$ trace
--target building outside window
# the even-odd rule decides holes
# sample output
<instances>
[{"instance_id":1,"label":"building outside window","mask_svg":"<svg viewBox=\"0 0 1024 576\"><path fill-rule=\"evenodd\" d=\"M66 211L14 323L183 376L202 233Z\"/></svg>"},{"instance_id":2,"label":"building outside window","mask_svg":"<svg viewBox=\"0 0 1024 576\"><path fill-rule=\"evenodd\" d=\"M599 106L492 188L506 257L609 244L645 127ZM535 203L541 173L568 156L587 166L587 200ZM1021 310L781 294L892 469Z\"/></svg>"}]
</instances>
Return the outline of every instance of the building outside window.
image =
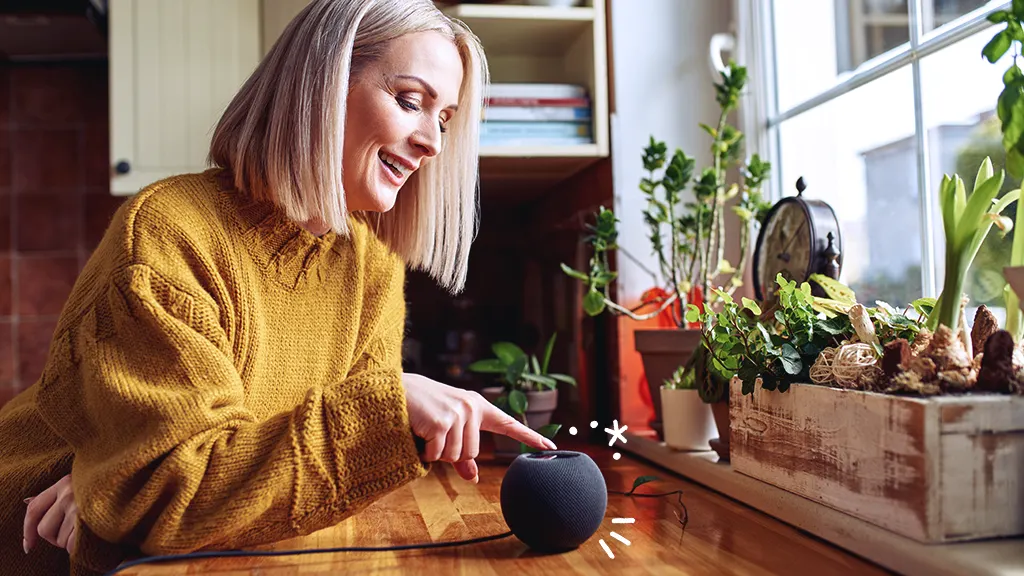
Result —
<instances>
[{"instance_id":1,"label":"building outside window","mask_svg":"<svg viewBox=\"0 0 1024 576\"><path fill-rule=\"evenodd\" d=\"M802 176L808 185L805 195L827 201L836 212L842 230L845 256L842 280L856 289L859 301L870 303L877 299L902 307L920 295L937 295L943 275L944 244L937 192L943 174L959 173L971 190L980 161L989 155L998 171L1004 164L1000 128L995 109L1004 73L1013 61L1012 50L994 65L981 57L982 48L999 29L985 20L988 13L1009 7L1010 2L964 0L770 0L764 8L750 4L759 0L741 0L740 5L763 42L750 65L763 67L762 84L753 91L765 116L759 140L769 144L776 196L796 194L794 182ZM1008 263L1012 233L1004 237L993 231L980 252L965 287L974 304L1002 308L1002 267ZM1009 174L1002 193L1020 186Z\"/></svg>"}]
</instances>

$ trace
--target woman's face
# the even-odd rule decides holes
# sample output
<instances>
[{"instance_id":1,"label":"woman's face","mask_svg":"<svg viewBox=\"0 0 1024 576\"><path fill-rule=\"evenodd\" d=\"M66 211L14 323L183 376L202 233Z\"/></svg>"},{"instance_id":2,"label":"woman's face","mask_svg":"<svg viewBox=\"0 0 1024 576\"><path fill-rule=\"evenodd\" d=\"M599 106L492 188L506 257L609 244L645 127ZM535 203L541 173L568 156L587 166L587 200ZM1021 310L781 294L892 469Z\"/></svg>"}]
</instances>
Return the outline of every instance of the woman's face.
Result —
<instances>
[{"instance_id":1,"label":"woman's face","mask_svg":"<svg viewBox=\"0 0 1024 576\"><path fill-rule=\"evenodd\" d=\"M403 35L389 43L381 57L367 66L352 81L348 95L343 154L343 181L348 209L383 212L393 208L399 190L412 173L442 150L446 125L456 110L463 74L461 57L452 41L435 31Z\"/></svg>"}]
</instances>

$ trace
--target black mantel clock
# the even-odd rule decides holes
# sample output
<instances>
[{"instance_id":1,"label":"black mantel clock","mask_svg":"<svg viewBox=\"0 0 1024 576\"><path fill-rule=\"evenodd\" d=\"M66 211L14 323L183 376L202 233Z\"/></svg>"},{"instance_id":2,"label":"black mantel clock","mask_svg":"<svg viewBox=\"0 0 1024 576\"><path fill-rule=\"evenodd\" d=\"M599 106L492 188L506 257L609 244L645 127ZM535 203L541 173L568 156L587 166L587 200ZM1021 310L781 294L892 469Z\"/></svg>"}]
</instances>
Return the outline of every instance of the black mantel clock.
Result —
<instances>
[{"instance_id":1,"label":"black mantel clock","mask_svg":"<svg viewBox=\"0 0 1024 576\"><path fill-rule=\"evenodd\" d=\"M808 280L812 274L821 273L838 281L843 257L841 236L838 221L832 208L823 201L803 198L805 183L802 177L796 181L797 196L783 198L773 206L761 227L755 247L752 272L756 298L760 300L773 300L776 293L775 280L779 273L789 280L801 283ZM825 296L813 283L816 295Z\"/></svg>"}]
</instances>

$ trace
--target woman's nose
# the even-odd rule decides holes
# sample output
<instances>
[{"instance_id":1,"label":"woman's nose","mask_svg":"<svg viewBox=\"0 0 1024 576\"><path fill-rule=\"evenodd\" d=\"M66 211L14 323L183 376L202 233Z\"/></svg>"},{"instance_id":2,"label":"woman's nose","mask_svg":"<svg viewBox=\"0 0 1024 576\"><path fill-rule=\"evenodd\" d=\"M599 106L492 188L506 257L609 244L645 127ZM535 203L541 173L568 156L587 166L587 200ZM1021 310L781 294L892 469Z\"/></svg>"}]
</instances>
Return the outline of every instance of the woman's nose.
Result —
<instances>
[{"instance_id":1,"label":"woman's nose","mask_svg":"<svg viewBox=\"0 0 1024 576\"><path fill-rule=\"evenodd\" d=\"M425 156L430 157L436 156L440 152L442 139L440 127L436 122L429 122L424 126L412 134L412 142Z\"/></svg>"}]
</instances>

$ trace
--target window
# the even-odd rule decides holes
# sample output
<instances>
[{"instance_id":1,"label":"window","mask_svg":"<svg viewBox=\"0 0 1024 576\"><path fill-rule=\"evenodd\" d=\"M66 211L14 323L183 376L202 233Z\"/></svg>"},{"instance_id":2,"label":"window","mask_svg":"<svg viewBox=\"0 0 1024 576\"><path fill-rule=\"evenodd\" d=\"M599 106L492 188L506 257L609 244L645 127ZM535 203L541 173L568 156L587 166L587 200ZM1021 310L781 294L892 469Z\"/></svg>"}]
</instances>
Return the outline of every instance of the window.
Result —
<instances>
[{"instance_id":1,"label":"window","mask_svg":"<svg viewBox=\"0 0 1024 576\"><path fill-rule=\"evenodd\" d=\"M773 0L768 11L750 5L761 0L742 0L740 5L767 43L758 62L764 63L762 94L767 117L765 137L773 163L775 197L795 194L794 182L802 176L808 185L805 195L827 201L836 212L843 234L844 263L841 279L855 289L861 302L883 300L899 307L922 295L935 295L941 287L944 240L938 206L938 187L943 174L958 173L970 188L981 160L989 155L998 171L1004 164L1000 127L994 112L1003 74L1013 61L1010 53L994 65L983 59L980 52L997 29L985 20L989 12L1009 8L1009 1L950 0ZM991 234L979 254L965 288L974 304L1002 307L1002 267L1008 263L1011 235ZM1007 175L1004 192L1021 185Z\"/></svg>"}]
</instances>

